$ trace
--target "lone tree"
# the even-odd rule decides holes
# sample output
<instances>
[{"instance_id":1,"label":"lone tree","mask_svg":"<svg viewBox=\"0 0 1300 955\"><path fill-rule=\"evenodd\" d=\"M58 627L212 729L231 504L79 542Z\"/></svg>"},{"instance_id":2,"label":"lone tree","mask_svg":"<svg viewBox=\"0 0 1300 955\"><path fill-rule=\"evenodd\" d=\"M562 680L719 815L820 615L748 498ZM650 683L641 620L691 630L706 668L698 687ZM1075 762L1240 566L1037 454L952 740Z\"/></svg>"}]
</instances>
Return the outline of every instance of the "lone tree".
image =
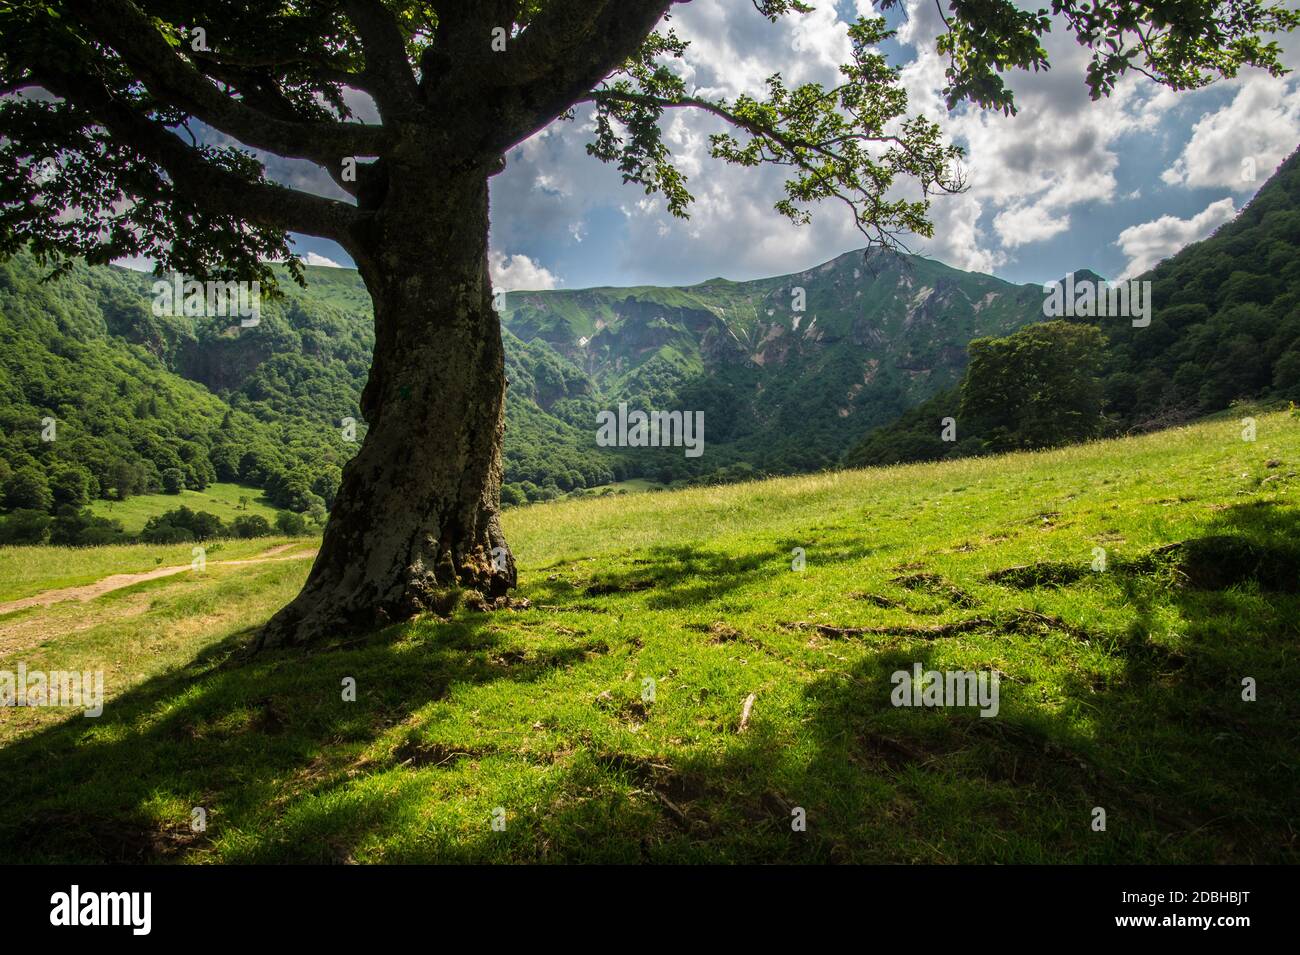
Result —
<instances>
[{"instance_id":1,"label":"lone tree","mask_svg":"<svg viewBox=\"0 0 1300 955\"><path fill-rule=\"evenodd\" d=\"M26 246L58 268L75 256L97 264L133 254L201 280L274 281L269 262L284 262L298 282L303 272L291 252L291 231L335 240L353 257L373 299L377 342L361 405L369 427L363 446L346 469L315 565L301 594L269 622L263 640L273 646L396 620L440 606L449 590L471 587L493 602L515 585L517 574L498 522L505 386L502 344L487 268L488 184L513 146L580 109L595 114L591 156L617 165L626 181L662 195L673 214L686 215L692 199L661 135L660 120L672 109L701 109L725 125L710 141L715 159L743 166L779 164L790 172L776 210L798 222L819 199L840 199L871 242L890 248L910 233L929 236L929 197L961 188L958 148L945 144L937 125L909 112L898 74L880 50L889 33L882 18L861 19L850 27L853 54L836 86L787 86L775 72L760 97L707 99L690 90L675 66L686 46L669 27L671 0L0 0L0 255ZM1015 109L1002 73L1048 67L1041 39L1055 21L1093 52L1086 78L1094 97L1108 94L1121 74L1135 69L1174 89L1195 88L1250 64L1280 75L1279 50L1266 36L1295 27L1297 14L1261 0L1052 0L1049 10L1024 11L1008 0L940 0L950 109L966 99L984 108ZM256 152L317 164L349 198L337 200L268 181ZM746 4L771 21L809 12L799 0L696 0ZM380 121L361 122L352 109L363 95L372 102Z\"/></svg>"}]
</instances>

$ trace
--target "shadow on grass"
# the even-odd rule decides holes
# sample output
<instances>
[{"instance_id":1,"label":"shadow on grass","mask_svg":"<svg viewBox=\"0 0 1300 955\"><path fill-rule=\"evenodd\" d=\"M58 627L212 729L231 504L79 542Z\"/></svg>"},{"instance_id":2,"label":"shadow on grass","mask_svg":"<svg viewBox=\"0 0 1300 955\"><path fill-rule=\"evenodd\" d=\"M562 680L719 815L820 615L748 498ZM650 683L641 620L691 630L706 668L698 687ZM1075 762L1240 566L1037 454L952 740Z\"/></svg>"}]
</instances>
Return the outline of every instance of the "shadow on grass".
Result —
<instances>
[{"instance_id":1,"label":"shadow on grass","mask_svg":"<svg viewBox=\"0 0 1300 955\"><path fill-rule=\"evenodd\" d=\"M355 761L362 749L423 706L446 695L452 685L510 681L523 684L581 658L593 648L590 640L532 657L495 653L499 643L484 615L459 622L420 624L419 636L397 644L404 628L390 628L358 644L324 652L281 651L247 655L255 631L239 632L202 651L184 668L158 676L111 699L98 719L75 717L20 739L0 750L0 775L6 794L0 806L0 862L130 862L163 860L204 844L205 835L191 831L191 807L203 807L209 815L237 826L276 801L311 797L335 785L339 761ZM329 842L298 847L295 856L316 861L336 861L348 857L347 835L340 832ZM356 702L343 701L344 680L355 680Z\"/></svg>"},{"instance_id":2,"label":"shadow on grass","mask_svg":"<svg viewBox=\"0 0 1300 955\"><path fill-rule=\"evenodd\" d=\"M792 552L795 547L812 548L808 540L786 539L774 542L771 551L750 553L737 557L725 551L707 548L694 544L655 547L625 555L623 568L575 580L564 579L558 573L530 584L526 591L535 602L551 605L577 598L591 598L643 593L643 605L650 610L686 609L723 597L763 578L787 574L791 571ZM809 560L843 562L857 560L879 553L882 548L855 542L850 546L822 538Z\"/></svg>"},{"instance_id":3,"label":"shadow on grass","mask_svg":"<svg viewBox=\"0 0 1300 955\"><path fill-rule=\"evenodd\" d=\"M6 798L0 809L0 859L7 861L156 861L204 855L206 835L190 832L188 808L198 805L245 842L221 846L223 860L345 862L408 824L420 833L383 857L396 861L803 862L1295 862L1299 783L1295 646L1300 605L1284 564L1299 538L1295 510L1254 504L1218 511L1197 545L1127 570L1120 584L1133 616L1125 634L1093 635L1120 666L1102 678L1081 667L1065 680L1063 698L1047 699L1028 673L1002 680L999 716L982 719L974 709L894 708L891 673L912 668L989 670L1000 641L1042 641L1044 655L1070 634L991 629L983 643L871 637L833 643L841 665L792 670L794 708L773 716L763 697L745 734L724 726L715 744L654 752L567 724L550 752L509 752L477 737L463 746L421 743L415 734L375 760L373 743L458 684L528 684L607 648L589 638L526 652L502 649L490 616L391 629L344 650L241 656L250 635L240 633L199 654L188 666L117 696L99 721L73 719L0 750ZM655 607L687 609L785 569L783 552L738 558L688 546L652 549L625 568L572 583L539 581L528 592L578 611L582 602L627 592ZM432 774L445 784L513 798L507 831L428 826L421 818ZM1182 632L1165 636L1155 623L1168 606L1178 610ZM1213 578L1194 570L1191 560L1225 563ZM341 703L341 682L356 679L357 703ZM1241 700L1243 678L1257 680L1259 701ZM540 770L524 783L506 773L521 764ZM1107 810L1107 832L1092 830L1094 806ZM465 810L486 819L490 804Z\"/></svg>"}]
</instances>

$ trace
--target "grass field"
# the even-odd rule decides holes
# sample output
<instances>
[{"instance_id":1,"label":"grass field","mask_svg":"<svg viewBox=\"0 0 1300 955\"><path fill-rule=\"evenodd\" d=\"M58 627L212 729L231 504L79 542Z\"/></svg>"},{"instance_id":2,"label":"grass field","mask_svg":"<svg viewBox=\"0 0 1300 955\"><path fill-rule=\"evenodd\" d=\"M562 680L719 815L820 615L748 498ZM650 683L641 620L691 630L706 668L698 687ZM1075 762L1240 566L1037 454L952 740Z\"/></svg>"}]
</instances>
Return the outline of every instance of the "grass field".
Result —
<instances>
[{"instance_id":1,"label":"grass field","mask_svg":"<svg viewBox=\"0 0 1300 955\"><path fill-rule=\"evenodd\" d=\"M145 572L161 567L191 564L195 543L178 544L148 544L74 548L47 546L0 547L0 602L26 597L46 591L88 584L113 574ZM284 537L207 541L203 546L207 559L219 561L246 558L292 540ZM87 613L93 614L93 608L87 608Z\"/></svg>"},{"instance_id":2,"label":"grass field","mask_svg":"<svg viewBox=\"0 0 1300 955\"><path fill-rule=\"evenodd\" d=\"M142 530L148 519L183 506L213 514L229 525L237 517L248 515L261 515L273 526L279 511L267 501L261 490L232 483L213 483L202 491L186 490L176 494L156 494L135 496L121 502L97 500L90 505L94 515L121 521L126 532L134 534ZM246 506L240 503L241 496L249 501Z\"/></svg>"},{"instance_id":3,"label":"grass field","mask_svg":"<svg viewBox=\"0 0 1300 955\"><path fill-rule=\"evenodd\" d=\"M1261 415L1254 443L1228 421L1058 451L517 508L505 515L528 609L424 618L324 650L249 653L257 627L296 592L308 570L309 540L281 559L156 580L96 599L0 617L0 669L104 669L109 702L96 720L65 709L0 709L0 861L369 862L457 861L1296 862L1300 792L1300 654L1300 511L1296 499L1300 419ZM920 662L926 669L998 672L1000 709L893 707L891 674ZM206 830L191 828L194 807L207 811ZM1243 679L1253 679L1259 698L1243 701ZM806 569L792 570L793 549L804 548Z\"/></svg>"}]
</instances>

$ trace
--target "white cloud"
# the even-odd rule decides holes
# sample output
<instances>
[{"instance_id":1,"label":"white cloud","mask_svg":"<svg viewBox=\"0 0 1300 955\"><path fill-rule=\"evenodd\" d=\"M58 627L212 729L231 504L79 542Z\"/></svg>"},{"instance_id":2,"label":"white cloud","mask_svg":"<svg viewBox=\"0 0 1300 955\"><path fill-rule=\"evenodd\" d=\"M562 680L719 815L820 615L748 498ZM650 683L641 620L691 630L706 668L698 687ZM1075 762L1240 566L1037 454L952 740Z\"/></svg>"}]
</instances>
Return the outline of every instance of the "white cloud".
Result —
<instances>
[{"instance_id":1,"label":"white cloud","mask_svg":"<svg viewBox=\"0 0 1300 955\"><path fill-rule=\"evenodd\" d=\"M1181 155L1160 177L1168 184L1199 188L1225 188L1240 192L1253 193L1295 148L1300 138L1300 87L1295 82L1256 73L1236 82L1239 87L1231 102L1195 123L1192 134Z\"/></svg>"},{"instance_id":2,"label":"white cloud","mask_svg":"<svg viewBox=\"0 0 1300 955\"><path fill-rule=\"evenodd\" d=\"M305 265L335 268L345 268L341 264L318 253L309 251L304 255L299 256Z\"/></svg>"},{"instance_id":3,"label":"white cloud","mask_svg":"<svg viewBox=\"0 0 1300 955\"><path fill-rule=\"evenodd\" d=\"M1026 206L1014 206L999 213L994 220L994 227L1005 247L1009 248L1050 238L1068 229L1070 225L1070 216L1053 209L1045 203Z\"/></svg>"},{"instance_id":4,"label":"white cloud","mask_svg":"<svg viewBox=\"0 0 1300 955\"><path fill-rule=\"evenodd\" d=\"M1145 271L1189 244L1206 237L1217 227L1231 220L1236 213L1232 197L1227 197L1210 204L1200 213L1188 219L1180 219L1171 215L1129 227L1121 232L1116 243L1130 259L1120 279L1131 278Z\"/></svg>"},{"instance_id":5,"label":"white cloud","mask_svg":"<svg viewBox=\"0 0 1300 955\"><path fill-rule=\"evenodd\" d=\"M942 98L945 60L934 47L943 26L933 0L907 0L897 39L904 49L902 82L909 95L908 115L922 113L939 123L948 140L965 146L969 191L959 196L937 196L931 205L934 239L906 239L913 249L965 270L995 271L1018 259L1058 275L1083 263L1044 261L1035 247L1100 214L1117 232L1136 215L1120 202L1161 191L1154 172L1136 183L1121 176L1121 155L1149 157L1165 135L1187 140L1191 123L1215 93L1176 94L1134 73L1122 78L1111 96L1093 103L1084 79L1090 54L1058 20L1044 40L1052 66L1049 71L1005 74L1020 110L1012 117L963 104L950 114ZM740 279L803 269L866 243L843 206L832 201L813 207L813 224L795 228L771 208L781 195L785 169L729 167L708 157L708 135L726 128L719 120L687 109L667 114L664 137L697 200L686 223L668 215L661 197L648 197L584 153L591 129L587 113L580 111L576 122L555 124L511 153L508 170L493 180L493 238L504 248L521 248L547 262L541 238L557 247L571 243L574 220L606 254L600 268L614 270L616 283L682 283L717 274ZM694 3L673 11L672 26L691 44L680 72L701 95L734 98L740 91L762 96L765 77L779 69L788 87L808 80L834 85L837 65L849 56L845 17L873 11L868 0L818 4L816 14L768 23L746 3ZM1261 183L1300 136L1280 121L1296 111L1256 92L1237 103L1240 122L1252 123L1260 108L1284 132L1260 132L1272 146L1257 145ZM1127 234L1134 260L1160 256L1157 228L1148 221ZM623 210L622 223L612 227L597 211ZM1216 125L1203 123L1202 143ZM1214 228L1211 217L1194 219ZM912 197L905 185L895 195ZM1189 181L1200 175L1187 165ZM1226 167L1239 176L1236 160Z\"/></svg>"},{"instance_id":6,"label":"white cloud","mask_svg":"<svg viewBox=\"0 0 1300 955\"><path fill-rule=\"evenodd\" d=\"M1117 177L1120 142L1128 135L1150 131L1175 101L1161 98L1155 86L1132 75L1120 81L1111 97L1092 102L1084 80L1089 54L1059 22L1043 41L1053 68L1041 73L1010 72L1004 78L1014 93L1019 112L1012 117L964 104L949 114L942 95L946 59L938 54L933 40L944 28L932 0L907 0L908 19L899 30L900 40L914 48L916 56L901 72L912 106L939 123L948 139L966 147L965 164L969 186L961 218L968 224L960 245L944 229L946 198L934 202L936 239L925 245L926 251L962 268L977 268L975 263L1006 264L1013 250L1055 237L1071 227L1071 210L1091 204L1112 202L1120 195ZM992 234L974 228L981 215L991 215Z\"/></svg>"},{"instance_id":7,"label":"white cloud","mask_svg":"<svg viewBox=\"0 0 1300 955\"><path fill-rule=\"evenodd\" d=\"M522 254L509 255L495 250L489 253L489 265L494 291L533 290L553 289L559 284L556 276L527 256Z\"/></svg>"}]
</instances>

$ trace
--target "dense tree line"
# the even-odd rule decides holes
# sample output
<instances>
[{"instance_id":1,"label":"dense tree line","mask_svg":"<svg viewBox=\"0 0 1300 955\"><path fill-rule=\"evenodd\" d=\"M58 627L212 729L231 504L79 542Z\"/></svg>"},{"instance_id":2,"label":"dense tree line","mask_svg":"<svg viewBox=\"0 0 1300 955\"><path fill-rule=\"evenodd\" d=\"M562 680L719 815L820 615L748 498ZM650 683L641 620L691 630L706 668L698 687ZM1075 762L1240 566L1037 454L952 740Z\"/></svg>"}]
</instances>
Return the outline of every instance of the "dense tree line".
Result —
<instances>
[{"instance_id":1,"label":"dense tree line","mask_svg":"<svg viewBox=\"0 0 1300 955\"><path fill-rule=\"evenodd\" d=\"M1103 435L1155 429L1227 409L1239 400L1300 401L1300 155L1289 158L1234 221L1222 227L1211 237L1188 247L1137 279L1150 282L1153 307L1149 325L1136 325L1126 317L1078 317L1031 327L1004 339L972 342L970 367L959 388L942 393L871 433L844 456L845 465L862 466L941 459L987 452L1051 446ZM943 441L941 420L950 415L957 419L957 441Z\"/></svg>"},{"instance_id":2,"label":"dense tree line","mask_svg":"<svg viewBox=\"0 0 1300 955\"><path fill-rule=\"evenodd\" d=\"M273 505L321 518L332 501L350 448L328 417L308 404L320 400L321 388L301 386L303 406L280 414L269 408L267 381L275 381L275 366L250 380L256 396L233 403L174 373L168 365L206 347L198 338L229 331L201 325L187 329L185 319L153 316L143 292L150 279L119 270L76 268L68 278L42 283L43 271L28 256L19 256L0 266L0 512L35 511L55 518L63 508L80 508L97 498L123 500L138 494L201 490L214 481L236 481L263 488Z\"/></svg>"}]
</instances>

